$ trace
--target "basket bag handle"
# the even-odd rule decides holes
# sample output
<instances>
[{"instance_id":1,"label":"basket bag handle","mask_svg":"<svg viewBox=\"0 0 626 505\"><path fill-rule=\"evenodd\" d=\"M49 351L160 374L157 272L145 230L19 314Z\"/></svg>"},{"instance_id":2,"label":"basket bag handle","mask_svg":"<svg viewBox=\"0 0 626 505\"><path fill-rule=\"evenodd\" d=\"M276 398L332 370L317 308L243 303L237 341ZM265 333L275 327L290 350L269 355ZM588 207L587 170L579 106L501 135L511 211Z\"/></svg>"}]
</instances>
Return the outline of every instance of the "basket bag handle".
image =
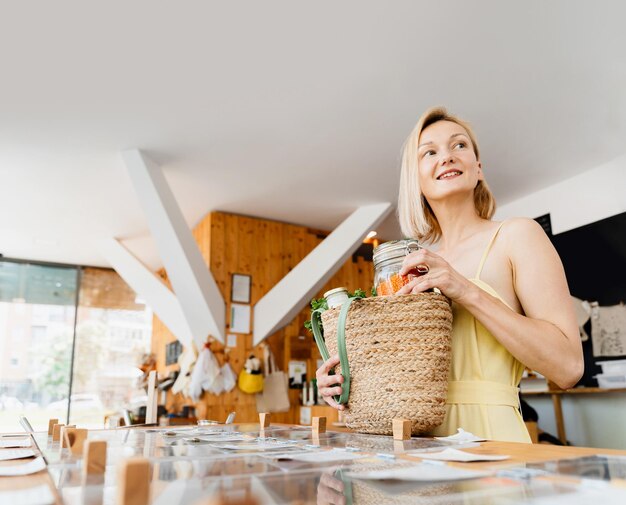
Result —
<instances>
[{"instance_id":1,"label":"basket bag handle","mask_svg":"<svg viewBox=\"0 0 626 505\"><path fill-rule=\"evenodd\" d=\"M337 345L342 374L344 381L342 385L342 394L334 396L335 401L340 404L347 404L350 390L350 375L345 336L345 328L347 315L350 305L354 300L363 298L360 296L354 296L343 303L339 315L337 325ZM321 319L321 314L324 310L318 309L312 312L311 320L311 324L314 336L317 346L324 361L327 361L330 357L323 335L323 329ZM330 371L328 375L333 375L335 371Z\"/></svg>"}]
</instances>

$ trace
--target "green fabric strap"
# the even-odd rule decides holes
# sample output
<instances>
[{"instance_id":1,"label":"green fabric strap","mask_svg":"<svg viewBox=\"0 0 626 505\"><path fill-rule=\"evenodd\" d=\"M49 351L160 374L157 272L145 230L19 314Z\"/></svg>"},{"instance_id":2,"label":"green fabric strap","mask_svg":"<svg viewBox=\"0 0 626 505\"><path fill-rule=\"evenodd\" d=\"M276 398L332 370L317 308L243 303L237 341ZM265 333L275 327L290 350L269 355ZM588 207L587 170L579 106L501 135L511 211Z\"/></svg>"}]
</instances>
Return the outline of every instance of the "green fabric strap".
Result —
<instances>
[{"instance_id":1,"label":"green fabric strap","mask_svg":"<svg viewBox=\"0 0 626 505\"><path fill-rule=\"evenodd\" d=\"M341 368L344 381L342 385L342 394L334 396L335 401L340 404L347 404L350 390L350 378L349 363L347 354L345 334L345 328L348 310L352 302L363 297L355 296L343 303L340 312L337 324L337 345ZM317 309L312 314L311 321L314 337L322 358L326 361L331 357L324 341L321 317L322 309ZM335 373L331 371L329 375Z\"/></svg>"},{"instance_id":2,"label":"green fabric strap","mask_svg":"<svg viewBox=\"0 0 626 505\"><path fill-rule=\"evenodd\" d=\"M353 495L352 480L348 477L344 475L349 469L340 468L334 472L334 476L344 484L343 496L345 499L345 505L353 505Z\"/></svg>"}]
</instances>

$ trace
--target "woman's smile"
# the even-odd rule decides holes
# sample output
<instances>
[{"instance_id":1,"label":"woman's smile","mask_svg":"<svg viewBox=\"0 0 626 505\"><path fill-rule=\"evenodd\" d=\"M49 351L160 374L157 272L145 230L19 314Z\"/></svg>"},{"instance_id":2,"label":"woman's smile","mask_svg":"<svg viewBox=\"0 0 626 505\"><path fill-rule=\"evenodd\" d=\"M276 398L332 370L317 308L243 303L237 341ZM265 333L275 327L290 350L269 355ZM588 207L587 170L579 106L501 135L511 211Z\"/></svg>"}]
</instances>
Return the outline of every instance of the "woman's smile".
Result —
<instances>
[{"instance_id":1,"label":"woman's smile","mask_svg":"<svg viewBox=\"0 0 626 505\"><path fill-rule=\"evenodd\" d=\"M459 170L455 169L449 169L439 174L441 175L437 176L437 180L444 180L453 179L459 177L463 172Z\"/></svg>"}]
</instances>

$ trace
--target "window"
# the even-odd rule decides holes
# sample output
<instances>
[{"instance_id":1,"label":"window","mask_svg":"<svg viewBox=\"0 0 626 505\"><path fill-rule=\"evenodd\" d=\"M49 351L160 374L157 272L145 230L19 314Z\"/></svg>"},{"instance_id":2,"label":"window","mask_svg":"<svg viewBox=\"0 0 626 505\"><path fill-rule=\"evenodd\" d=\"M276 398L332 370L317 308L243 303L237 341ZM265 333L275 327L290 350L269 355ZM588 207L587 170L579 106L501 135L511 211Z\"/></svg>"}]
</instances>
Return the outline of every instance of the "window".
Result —
<instances>
[{"instance_id":1,"label":"window","mask_svg":"<svg viewBox=\"0 0 626 505\"><path fill-rule=\"evenodd\" d=\"M47 327L42 325L32 325L31 328L31 342L34 344L41 344L45 340L47 332Z\"/></svg>"},{"instance_id":2,"label":"window","mask_svg":"<svg viewBox=\"0 0 626 505\"><path fill-rule=\"evenodd\" d=\"M0 258L0 351L0 389L0 432L21 431L18 421L18 415L24 413L36 430L46 429L49 418L57 418L64 423L78 423L88 428L103 427L104 413L119 410L131 401L141 358L150 348L152 313L145 305L135 303L136 295L113 270L81 267L49 265Z\"/></svg>"}]
</instances>

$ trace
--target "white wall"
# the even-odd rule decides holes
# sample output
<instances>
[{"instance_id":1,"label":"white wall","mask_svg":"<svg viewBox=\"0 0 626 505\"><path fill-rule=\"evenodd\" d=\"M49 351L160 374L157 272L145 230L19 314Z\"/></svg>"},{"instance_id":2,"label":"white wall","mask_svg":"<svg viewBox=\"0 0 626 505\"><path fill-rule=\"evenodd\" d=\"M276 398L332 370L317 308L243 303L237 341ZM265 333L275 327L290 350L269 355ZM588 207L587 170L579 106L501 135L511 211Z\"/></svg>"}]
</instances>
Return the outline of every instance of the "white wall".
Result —
<instances>
[{"instance_id":1,"label":"white wall","mask_svg":"<svg viewBox=\"0 0 626 505\"><path fill-rule=\"evenodd\" d=\"M556 234L604 219L626 211L626 155L625 155L581 174L504 205L497 210L495 219L500 220L512 217L527 217L534 218L550 212L553 233Z\"/></svg>"},{"instance_id":2,"label":"white wall","mask_svg":"<svg viewBox=\"0 0 626 505\"><path fill-rule=\"evenodd\" d=\"M576 446L606 448L626 450L626 392L612 392L614 393L567 395L562 395L562 408L567 440ZM538 425L540 429L558 437L551 396L527 396L523 399L536 410L539 416Z\"/></svg>"},{"instance_id":3,"label":"white wall","mask_svg":"<svg viewBox=\"0 0 626 505\"><path fill-rule=\"evenodd\" d=\"M556 234L598 221L626 211L626 156L622 156L600 166L505 205L498 209L495 219L500 220L516 216L529 217L533 218L550 213L553 233ZM605 448L626 449L626 393L609 393L593 395L565 395L562 401L567 437L574 445ZM529 396L524 399L535 408L539 415L539 427L557 437L556 423L550 396Z\"/></svg>"}]
</instances>

